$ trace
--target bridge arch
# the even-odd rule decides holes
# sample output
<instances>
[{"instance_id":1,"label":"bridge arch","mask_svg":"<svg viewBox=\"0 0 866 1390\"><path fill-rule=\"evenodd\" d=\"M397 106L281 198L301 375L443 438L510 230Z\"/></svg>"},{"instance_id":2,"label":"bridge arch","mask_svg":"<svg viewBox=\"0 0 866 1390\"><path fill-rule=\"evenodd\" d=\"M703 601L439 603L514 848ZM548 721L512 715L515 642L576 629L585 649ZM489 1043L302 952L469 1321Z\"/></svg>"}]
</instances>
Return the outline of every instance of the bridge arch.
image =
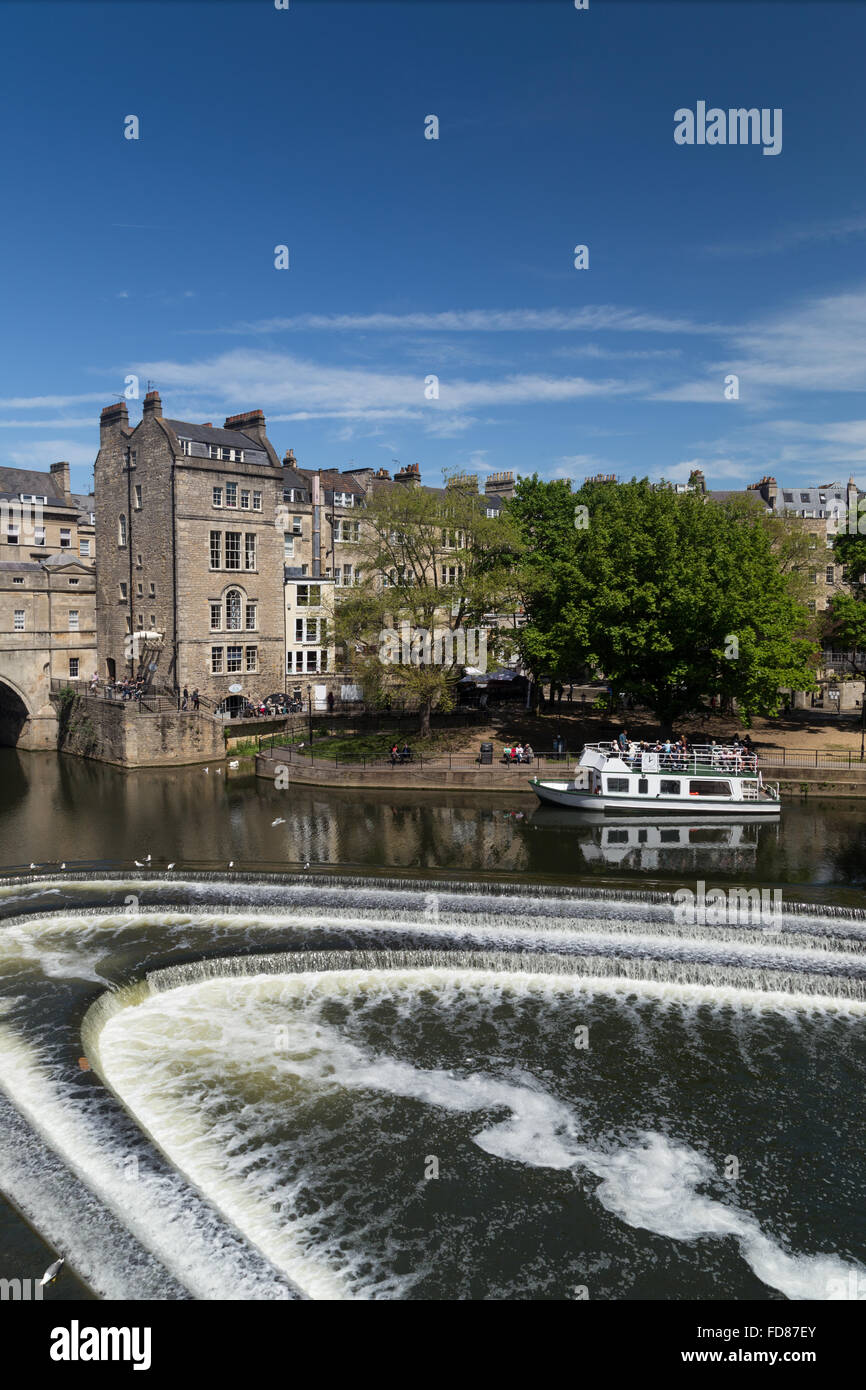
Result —
<instances>
[{"instance_id":1,"label":"bridge arch","mask_svg":"<svg viewBox=\"0 0 866 1390\"><path fill-rule=\"evenodd\" d=\"M7 676L0 673L0 746L16 746L26 726L32 718L33 712L30 701L24 692Z\"/></svg>"}]
</instances>

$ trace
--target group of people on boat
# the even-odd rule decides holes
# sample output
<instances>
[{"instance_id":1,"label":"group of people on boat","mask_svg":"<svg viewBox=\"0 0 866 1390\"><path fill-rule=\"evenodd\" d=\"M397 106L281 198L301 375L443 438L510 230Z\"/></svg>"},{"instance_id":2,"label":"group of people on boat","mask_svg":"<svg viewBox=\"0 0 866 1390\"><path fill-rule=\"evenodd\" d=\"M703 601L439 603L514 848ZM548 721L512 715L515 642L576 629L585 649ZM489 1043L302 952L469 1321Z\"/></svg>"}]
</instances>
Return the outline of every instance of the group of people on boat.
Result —
<instances>
[{"instance_id":1,"label":"group of people on boat","mask_svg":"<svg viewBox=\"0 0 866 1390\"><path fill-rule=\"evenodd\" d=\"M757 769L757 758L750 736L746 734L742 741L737 734L730 745L716 743L716 739L711 739L709 745L691 745L686 737L658 739L654 742L630 740L627 731L623 729L615 742L620 756L633 768L639 766L644 753L654 753L658 755L660 769L682 769L706 762L710 766L718 769L736 771Z\"/></svg>"}]
</instances>

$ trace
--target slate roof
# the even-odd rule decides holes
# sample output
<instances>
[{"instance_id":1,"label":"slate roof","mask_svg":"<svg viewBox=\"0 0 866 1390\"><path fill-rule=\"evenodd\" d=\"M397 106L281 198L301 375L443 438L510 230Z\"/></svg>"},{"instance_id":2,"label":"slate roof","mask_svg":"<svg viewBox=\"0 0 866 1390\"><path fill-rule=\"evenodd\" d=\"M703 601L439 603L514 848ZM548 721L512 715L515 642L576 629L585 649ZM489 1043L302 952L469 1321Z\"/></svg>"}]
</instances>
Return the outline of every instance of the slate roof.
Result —
<instances>
[{"instance_id":1,"label":"slate roof","mask_svg":"<svg viewBox=\"0 0 866 1390\"><path fill-rule=\"evenodd\" d=\"M27 495L47 496L51 505L74 507L76 503L65 499L58 493L56 483L51 473L4 466L0 466L0 495L17 498L23 493Z\"/></svg>"},{"instance_id":2,"label":"slate roof","mask_svg":"<svg viewBox=\"0 0 866 1390\"><path fill-rule=\"evenodd\" d=\"M164 422L178 437L201 443L254 451L264 453L262 443L240 431L208 426L166 418Z\"/></svg>"}]
</instances>

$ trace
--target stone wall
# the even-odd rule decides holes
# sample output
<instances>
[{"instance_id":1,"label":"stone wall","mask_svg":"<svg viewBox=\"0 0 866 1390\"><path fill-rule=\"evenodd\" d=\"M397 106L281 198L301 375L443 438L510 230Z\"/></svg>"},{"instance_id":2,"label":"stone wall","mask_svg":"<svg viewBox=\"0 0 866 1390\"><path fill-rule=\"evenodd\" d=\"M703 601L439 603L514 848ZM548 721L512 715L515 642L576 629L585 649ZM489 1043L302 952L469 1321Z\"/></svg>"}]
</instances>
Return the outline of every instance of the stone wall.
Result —
<instances>
[{"instance_id":1,"label":"stone wall","mask_svg":"<svg viewBox=\"0 0 866 1390\"><path fill-rule=\"evenodd\" d=\"M160 713L138 712L137 704L102 700L84 695L67 702L56 696L53 702L58 710L60 729L59 745L62 751L96 759L124 767L171 766L221 760L226 756L222 722L201 714L173 710Z\"/></svg>"}]
</instances>

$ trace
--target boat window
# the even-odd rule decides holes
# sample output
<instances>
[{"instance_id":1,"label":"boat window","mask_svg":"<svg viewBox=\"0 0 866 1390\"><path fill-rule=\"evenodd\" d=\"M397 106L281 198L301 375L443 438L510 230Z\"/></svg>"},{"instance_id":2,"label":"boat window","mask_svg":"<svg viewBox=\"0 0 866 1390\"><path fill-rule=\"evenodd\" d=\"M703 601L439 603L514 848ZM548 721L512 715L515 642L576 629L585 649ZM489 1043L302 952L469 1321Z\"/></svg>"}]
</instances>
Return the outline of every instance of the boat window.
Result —
<instances>
[{"instance_id":1,"label":"boat window","mask_svg":"<svg viewBox=\"0 0 866 1390\"><path fill-rule=\"evenodd\" d=\"M679 837L680 833L678 829L660 829L660 843L665 844L678 844L680 841Z\"/></svg>"},{"instance_id":2,"label":"boat window","mask_svg":"<svg viewBox=\"0 0 866 1390\"><path fill-rule=\"evenodd\" d=\"M680 795L681 785L679 780L662 779L660 782L660 793L664 795Z\"/></svg>"},{"instance_id":3,"label":"boat window","mask_svg":"<svg viewBox=\"0 0 866 1390\"><path fill-rule=\"evenodd\" d=\"M689 830L689 843L694 844L713 844L726 845L730 843L730 827L724 826L722 827L694 827Z\"/></svg>"},{"instance_id":4,"label":"boat window","mask_svg":"<svg viewBox=\"0 0 866 1390\"><path fill-rule=\"evenodd\" d=\"M648 839L648 833L646 829L640 829L638 832L638 844L646 844Z\"/></svg>"},{"instance_id":5,"label":"boat window","mask_svg":"<svg viewBox=\"0 0 866 1390\"><path fill-rule=\"evenodd\" d=\"M690 794L700 796L731 797L731 784L726 781L696 780L691 780L689 784Z\"/></svg>"},{"instance_id":6,"label":"boat window","mask_svg":"<svg viewBox=\"0 0 866 1390\"><path fill-rule=\"evenodd\" d=\"M608 844L628 844L628 830L610 830Z\"/></svg>"},{"instance_id":7,"label":"boat window","mask_svg":"<svg viewBox=\"0 0 866 1390\"><path fill-rule=\"evenodd\" d=\"M607 792L629 792L629 777L607 777Z\"/></svg>"},{"instance_id":8,"label":"boat window","mask_svg":"<svg viewBox=\"0 0 866 1390\"><path fill-rule=\"evenodd\" d=\"M647 794L648 790L648 779L641 777L638 782L638 790L639 794Z\"/></svg>"}]
</instances>

